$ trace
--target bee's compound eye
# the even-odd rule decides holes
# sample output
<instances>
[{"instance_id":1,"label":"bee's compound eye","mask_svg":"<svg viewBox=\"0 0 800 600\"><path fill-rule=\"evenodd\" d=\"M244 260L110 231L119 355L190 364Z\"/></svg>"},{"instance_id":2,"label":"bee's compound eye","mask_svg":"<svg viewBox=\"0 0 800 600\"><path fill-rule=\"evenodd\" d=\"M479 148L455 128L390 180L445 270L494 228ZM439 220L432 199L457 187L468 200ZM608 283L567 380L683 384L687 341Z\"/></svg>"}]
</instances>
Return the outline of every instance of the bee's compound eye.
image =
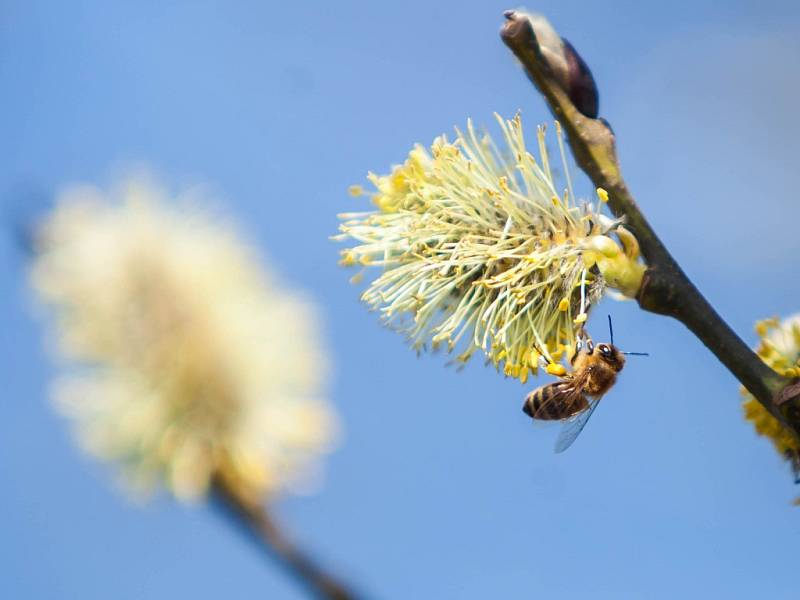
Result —
<instances>
[{"instance_id":1,"label":"bee's compound eye","mask_svg":"<svg viewBox=\"0 0 800 600\"><path fill-rule=\"evenodd\" d=\"M611 354L611 350L608 345L604 344L602 344L598 346L598 348L603 355L607 356Z\"/></svg>"}]
</instances>

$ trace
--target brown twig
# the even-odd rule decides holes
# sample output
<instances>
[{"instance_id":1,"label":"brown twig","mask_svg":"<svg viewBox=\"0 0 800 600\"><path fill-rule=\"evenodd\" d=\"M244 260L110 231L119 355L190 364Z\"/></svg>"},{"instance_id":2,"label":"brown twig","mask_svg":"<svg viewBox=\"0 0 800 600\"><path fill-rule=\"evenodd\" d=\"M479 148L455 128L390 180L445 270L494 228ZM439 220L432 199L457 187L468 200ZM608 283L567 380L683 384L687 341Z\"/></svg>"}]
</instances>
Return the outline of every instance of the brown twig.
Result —
<instances>
[{"instance_id":1,"label":"brown twig","mask_svg":"<svg viewBox=\"0 0 800 600\"><path fill-rule=\"evenodd\" d=\"M358 596L332 575L324 571L289 539L283 533L260 503L256 503L240 493L222 477L216 477L213 482L212 489L219 506L235 517L245 530L271 557L278 560L298 582L305 586L315 597L327 600L355 600Z\"/></svg>"},{"instance_id":2,"label":"brown twig","mask_svg":"<svg viewBox=\"0 0 800 600\"><path fill-rule=\"evenodd\" d=\"M614 134L606 121L581 112L572 100L577 97L573 90L564 88L566 78L555 70L543 53L527 15L512 11L506 11L506 22L501 30L501 38L522 64L528 76L544 97L551 111L566 131L576 162L597 187L604 188L609 194L609 205L615 216L624 217L628 229L632 230L639 242L647 267L637 298L640 307L654 313L672 316L687 326L765 408L778 418L800 438L800 388L768 367L736 334L695 287L660 240L640 210L623 179L616 153ZM568 58L573 59L574 48L567 46Z\"/></svg>"}]
</instances>

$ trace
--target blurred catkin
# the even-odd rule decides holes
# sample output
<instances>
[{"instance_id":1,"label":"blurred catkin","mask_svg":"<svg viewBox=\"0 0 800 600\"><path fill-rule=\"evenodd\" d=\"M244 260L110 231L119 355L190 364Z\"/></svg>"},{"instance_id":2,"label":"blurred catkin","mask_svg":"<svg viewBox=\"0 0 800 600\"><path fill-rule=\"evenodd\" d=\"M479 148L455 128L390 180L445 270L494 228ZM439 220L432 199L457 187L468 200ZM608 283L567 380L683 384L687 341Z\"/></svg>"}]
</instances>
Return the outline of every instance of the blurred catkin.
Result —
<instances>
[{"instance_id":1,"label":"blurred catkin","mask_svg":"<svg viewBox=\"0 0 800 600\"><path fill-rule=\"evenodd\" d=\"M81 445L94 455L119 465L125 483L134 490L147 491L162 483L179 499L194 499L206 494L213 477L221 477L254 502L269 499L285 489L314 484L321 456L330 449L336 435L338 421L323 395L328 365L315 308L305 297L284 289L272 274L264 270L253 254L217 216L190 201L171 198L147 179L127 179L108 194L88 185L70 188L59 197L57 207L38 228L31 277L32 287L54 316L52 333L65 368L53 391L58 407L71 420Z\"/></svg>"}]
</instances>

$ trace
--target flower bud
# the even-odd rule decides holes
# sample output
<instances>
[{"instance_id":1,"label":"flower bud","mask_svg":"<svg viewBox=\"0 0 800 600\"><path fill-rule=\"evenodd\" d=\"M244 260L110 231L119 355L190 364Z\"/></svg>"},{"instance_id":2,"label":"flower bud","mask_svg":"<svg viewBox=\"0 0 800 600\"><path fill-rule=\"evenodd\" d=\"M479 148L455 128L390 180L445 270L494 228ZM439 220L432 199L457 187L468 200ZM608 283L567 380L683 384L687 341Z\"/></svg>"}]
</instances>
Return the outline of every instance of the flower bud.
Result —
<instances>
[{"instance_id":1,"label":"flower bud","mask_svg":"<svg viewBox=\"0 0 800 600\"><path fill-rule=\"evenodd\" d=\"M540 54L551 74L579 111L589 118L597 118L599 109L599 92L589 67L569 41L560 36L545 17L541 15L522 11L506 11L505 16L508 20L524 19L528 21Z\"/></svg>"}]
</instances>

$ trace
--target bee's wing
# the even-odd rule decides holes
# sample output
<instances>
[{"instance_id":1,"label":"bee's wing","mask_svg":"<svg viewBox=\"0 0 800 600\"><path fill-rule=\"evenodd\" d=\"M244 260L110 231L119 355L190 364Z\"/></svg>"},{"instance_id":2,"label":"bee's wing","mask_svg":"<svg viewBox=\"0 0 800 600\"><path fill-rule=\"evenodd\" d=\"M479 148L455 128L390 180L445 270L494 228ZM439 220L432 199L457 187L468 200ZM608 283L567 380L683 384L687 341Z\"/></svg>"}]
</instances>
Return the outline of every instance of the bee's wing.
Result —
<instances>
[{"instance_id":1,"label":"bee's wing","mask_svg":"<svg viewBox=\"0 0 800 600\"><path fill-rule=\"evenodd\" d=\"M589 419L600 403L601 397L591 400L587 409L568 419L564 423L555 444L554 453L559 453L563 452L570 447L584 428Z\"/></svg>"}]
</instances>

